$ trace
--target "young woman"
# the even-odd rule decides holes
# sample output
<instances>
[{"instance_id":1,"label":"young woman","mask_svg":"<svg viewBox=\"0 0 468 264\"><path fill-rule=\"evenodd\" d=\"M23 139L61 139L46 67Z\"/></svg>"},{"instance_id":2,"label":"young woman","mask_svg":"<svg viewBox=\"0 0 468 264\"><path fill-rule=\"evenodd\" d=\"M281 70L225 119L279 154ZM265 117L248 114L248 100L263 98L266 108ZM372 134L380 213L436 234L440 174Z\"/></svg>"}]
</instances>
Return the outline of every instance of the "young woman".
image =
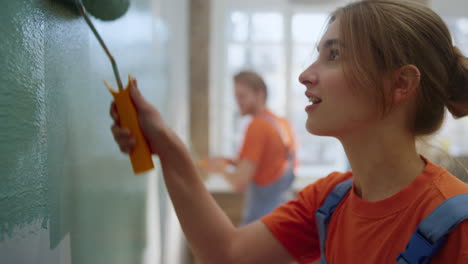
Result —
<instances>
[{"instance_id":1,"label":"young woman","mask_svg":"<svg viewBox=\"0 0 468 264\"><path fill-rule=\"evenodd\" d=\"M337 207L329 222L324 260L334 264L358 263L362 264L395 263L399 253L403 251L419 222L446 199L460 193L468 193L468 187L445 170L417 153L415 142L417 137L435 132L441 125L446 107L457 118L468 114L468 62L453 45L448 29L439 16L427 8L410 2L390 1L363 1L350 4L333 12L326 32L318 45L319 57L300 75L299 80L306 88L306 95L312 103L305 108L308 117L306 125L308 131L316 135L337 137L344 146L352 171L341 173L335 172L303 189L294 200L282 205L260 220L236 229L217 206L197 174L197 170L186 149L178 138L166 125L157 110L143 99L133 79L131 93L138 113L141 126L154 154L159 156L168 190L184 232L195 255L204 263L287 263L293 261L308 263L318 260L321 256L315 213L335 186L349 179L353 180L352 188ZM468 264L468 222L464 221L450 234L446 243L430 263ZM115 121L112 131L122 151L129 152L135 143L128 131L119 127L118 117L115 108L111 106L111 114Z\"/></svg>"}]
</instances>

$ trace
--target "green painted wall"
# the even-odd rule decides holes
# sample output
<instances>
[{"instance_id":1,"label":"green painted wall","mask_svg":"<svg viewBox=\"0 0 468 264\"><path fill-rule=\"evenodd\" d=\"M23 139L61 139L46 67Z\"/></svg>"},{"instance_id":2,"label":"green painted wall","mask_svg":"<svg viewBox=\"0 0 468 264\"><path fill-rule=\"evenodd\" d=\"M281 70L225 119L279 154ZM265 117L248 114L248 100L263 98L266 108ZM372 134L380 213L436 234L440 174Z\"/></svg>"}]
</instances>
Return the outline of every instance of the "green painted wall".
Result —
<instances>
[{"instance_id":1,"label":"green painted wall","mask_svg":"<svg viewBox=\"0 0 468 264\"><path fill-rule=\"evenodd\" d=\"M1 10L0 21L1 42L0 79L1 86L0 123L1 160L0 173L1 180L0 189L0 201L2 209L0 215L0 239L11 236L14 228L22 226L40 218L45 226L47 222L47 117L47 96L44 78L44 55L45 51L44 42L45 30L44 13L37 9L33 3L25 1L7 1Z\"/></svg>"},{"instance_id":2,"label":"green painted wall","mask_svg":"<svg viewBox=\"0 0 468 264\"><path fill-rule=\"evenodd\" d=\"M102 79L115 83L110 64L101 48L82 19L62 5L53 0L4 0L0 12L0 157L0 264L41 263L62 263L68 253L72 263L139 263L145 243L145 213L147 184L147 176L133 176L128 158L121 154L113 141L110 131L111 121L107 111L112 98L102 84ZM166 44L164 27L150 11L150 0L133 1L128 12L121 18L112 22L96 22L98 28L117 61L122 77L126 82L128 72L136 76L143 91L165 114L166 78L167 61L164 56ZM32 240L42 245L31 248ZM28 253L39 258L27 260ZM42 249L44 243L48 243L46 250ZM70 253L56 252L68 249Z\"/></svg>"}]
</instances>

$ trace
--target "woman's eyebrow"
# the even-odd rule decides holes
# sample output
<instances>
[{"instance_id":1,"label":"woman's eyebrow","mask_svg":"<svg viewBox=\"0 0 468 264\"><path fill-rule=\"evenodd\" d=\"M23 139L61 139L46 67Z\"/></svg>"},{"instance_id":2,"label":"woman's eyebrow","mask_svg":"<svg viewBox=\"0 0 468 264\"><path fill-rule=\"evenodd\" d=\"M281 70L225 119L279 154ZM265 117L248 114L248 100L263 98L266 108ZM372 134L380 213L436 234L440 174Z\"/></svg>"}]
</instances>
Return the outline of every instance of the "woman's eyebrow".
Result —
<instances>
[{"instance_id":1,"label":"woman's eyebrow","mask_svg":"<svg viewBox=\"0 0 468 264\"><path fill-rule=\"evenodd\" d=\"M329 39L325 41L322 45L323 47L321 48L329 48L331 46L336 45L340 45L341 47L341 44L339 40L340 39ZM319 47L319 45L317 45L317 51L320 52Z\"/></svg>"}]
</instances>

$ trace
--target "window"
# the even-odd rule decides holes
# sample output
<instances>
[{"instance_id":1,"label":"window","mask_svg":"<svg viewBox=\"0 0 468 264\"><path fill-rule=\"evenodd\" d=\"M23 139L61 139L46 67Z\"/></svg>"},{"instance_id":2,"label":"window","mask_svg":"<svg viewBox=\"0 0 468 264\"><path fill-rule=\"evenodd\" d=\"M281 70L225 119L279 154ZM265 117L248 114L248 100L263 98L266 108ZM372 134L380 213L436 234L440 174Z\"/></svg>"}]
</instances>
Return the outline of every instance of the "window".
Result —
<instances>
[{"instance_id":1,"label":"window","mask_svg":"<svg viewBox=\"0 0 468 264\"><path fill-rule=\"evenodd\" d=\"M285 116L285 95L284 60L285 58L283 49L284 37L284 18L282 14L278 12L255 12L233 11L229 13L227 24L228 45L227 46L227 74L226 93L228 96L233 95L231 79L234 74L239 71L245 69L254 69L262 75L267 83L269 95L268 102L270 108L278 114ZM242 140L243 133L248 123L249 119L240 117L234 101L232 101L231 106L228 110L233 117L232 131L234 131L231 137L228 132L224 138L232 138L233 140L225 142L229 145L229 156L235 156Z\"/></svg>"},{"instance_id":2,"label":"window","mask_svg":"<svg viewBox=\"0 0 468 264\"><path fill-rule=\"evenodd\" d=\"M214 30L218 51L213 57L222 57L214 63L217 74L213 74L215 81L212 97L219 98L214 110L212 136L211 149L213 153L233 157L237 156L249 118L240 116L235 102L232 83L232 76L240 70L251 69L262 75L268 87L268 107L275 113L288 119L294 127L299 148L298 153L300 164L298 171L299 178L322 177L335 170L345 170L347 162L341 146L337 140L330 138L313 136L305 130L306 115L304 108L309 103L304 94L305 88L298 80L299 75L316 57L316 44L324 30L328 15L337 6L342 4L335 2L334 6L299 8L270 4L255 6L240 3L234 6L221 5L215 24L221 26Z\"/></svg>"}]
</instances>

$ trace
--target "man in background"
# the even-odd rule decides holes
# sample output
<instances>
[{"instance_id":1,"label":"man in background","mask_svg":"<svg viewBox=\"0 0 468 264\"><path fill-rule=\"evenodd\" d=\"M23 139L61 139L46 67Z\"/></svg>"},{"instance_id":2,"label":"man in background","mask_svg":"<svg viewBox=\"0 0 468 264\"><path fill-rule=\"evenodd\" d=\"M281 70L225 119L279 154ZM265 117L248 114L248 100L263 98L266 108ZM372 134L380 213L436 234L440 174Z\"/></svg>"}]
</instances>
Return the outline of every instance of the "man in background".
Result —
<instances>
[{"instance_id":1,"label":"man in background","mask_svg":"<svg viewBox=\"0 0 468 264\"><path fill-rule=\"evenodd\" d=\"M251 115L252 119L247 128L239 155L236 160L222 157L215 157L205 160L202 167L207 172L218 173L222 175L236 191L245 193L242 226L262 217L284 202L292 199L291 187L294 179L294 170L296 166L296 147L293 130L288 121L274 114L266 107L267 95L267 87L261 76L252 71L242 71L234 76L234 86L236 101L242 116ZM229 171L229 167L234 168Z\"/></svg>"}]
</instances>

